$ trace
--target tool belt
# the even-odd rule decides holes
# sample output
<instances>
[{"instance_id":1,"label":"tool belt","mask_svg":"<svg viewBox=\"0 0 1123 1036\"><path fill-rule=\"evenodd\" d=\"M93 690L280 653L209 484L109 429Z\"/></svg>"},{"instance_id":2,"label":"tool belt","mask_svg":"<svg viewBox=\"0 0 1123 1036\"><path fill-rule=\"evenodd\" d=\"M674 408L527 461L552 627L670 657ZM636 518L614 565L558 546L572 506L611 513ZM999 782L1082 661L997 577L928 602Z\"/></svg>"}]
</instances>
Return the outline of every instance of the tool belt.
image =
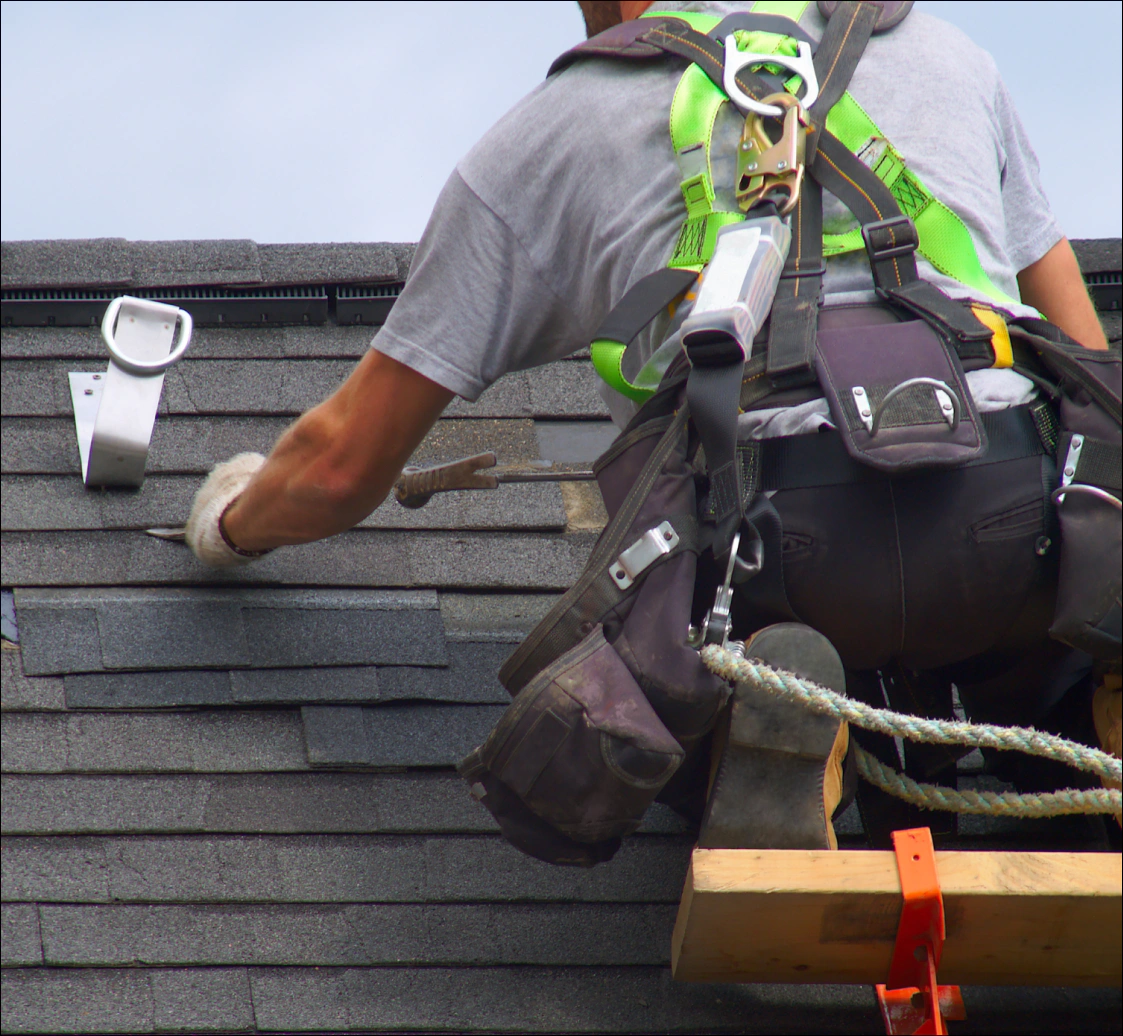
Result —
<instances>
[{"instance_id":1,"label":"tool belt","mask_svg":"<svg viewBox=\"0 0 1123 1036\"><path fill-rule=\"evenodd\" d=\"M1055 452L1062 481L1050 495L1059 515L1062 549L1057 609L1051 635L1118 669L1120 658L1121 377L1119 356L1087 351L1044 320L1015 320L950 298L916 273L917 229L884 182L822 126L802 131L783 104L784 132L811 132L800 146L806 169L773 177L786 193L793 243L767 327L750 343L717 331L688 336L656 392L632 395L647 401L594 469L609 518L581 576L504 665L499 678L515 700L485 743L458 768L514 846L547 861L589 867L608 858L714 726L730 690L701 663L699 647L731 639L731 599L741 585L779 617L794 617L784 595L780 520L767 495L770 490L938 472L1000 459ZM670 267L638 282L607 317L594 342L613 346L610 384L633 393L620 368L621 354L646 324L694 283L722 230L741 215L692 210L692 179L682 185L689 217ZM625 23L570 53L622 58L685 57L732 94L775 101L775 86L742 68L726 83L720 41L693 28L684 16ZM848 325L818 320L823 251L821 194L826 186L858 217L881 308ZM840 3L813 58L823 86L809 112L826 111L839 99L879 16L876 4ZM739 444L737 412L792 399L793 392L827 399L836 433ZM1035 381L1045 398L1030 408L980 416L964 371L985 366L1011 367ZM714 35L758 28L806 38L799 26L773 15L734 15ZM741 185L749 207L761 204L769 187L747 167ZM747 121L745 140L760 151L772 138Z\"/></svg>"}]
</instances>

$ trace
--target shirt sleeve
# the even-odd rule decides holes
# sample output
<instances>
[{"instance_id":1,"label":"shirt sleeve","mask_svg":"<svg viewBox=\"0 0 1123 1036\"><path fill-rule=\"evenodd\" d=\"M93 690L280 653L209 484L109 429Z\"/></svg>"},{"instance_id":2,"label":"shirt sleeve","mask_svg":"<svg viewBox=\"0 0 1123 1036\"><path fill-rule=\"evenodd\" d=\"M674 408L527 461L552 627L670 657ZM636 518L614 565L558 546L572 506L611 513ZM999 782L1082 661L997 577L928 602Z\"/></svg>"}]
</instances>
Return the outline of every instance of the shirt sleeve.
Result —
<instances>
[{"instance_id":1,"label":"shirt sleeve","mask_svg":"<svg viewBox=\"0 0 1123 1036\"><path fill-rule=\"evenodd\" d=\"M587 346L587 333L566 303L544 282L521 243L502 219L454 172L442 191L419 245L404 289L371 346L472 402L492 383L507 372L551 362Z\"/></svg>"},{"instance_id":2,"label":"shirt sleeve","mask_svg":"<svg viewBox=\"0 0 1123 1036\"><path fill-rule=\"evenodd\" d=\"M1044 256L1064 235L1051 210L1041 182L1038 160L1004 84L999 80L996 93L995 109L1004 157L1001 188L1007 238L1007 253L1015 271L1022 271Z\"/></svg>"}]
</instances>

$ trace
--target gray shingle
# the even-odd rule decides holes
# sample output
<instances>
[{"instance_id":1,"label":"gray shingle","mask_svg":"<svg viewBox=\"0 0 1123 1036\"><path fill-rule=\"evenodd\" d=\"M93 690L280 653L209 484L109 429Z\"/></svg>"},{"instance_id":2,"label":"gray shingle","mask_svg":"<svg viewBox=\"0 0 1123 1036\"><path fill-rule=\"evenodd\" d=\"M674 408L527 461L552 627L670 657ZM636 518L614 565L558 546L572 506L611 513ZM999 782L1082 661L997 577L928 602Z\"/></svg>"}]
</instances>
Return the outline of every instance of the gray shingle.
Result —
<instances>
[{"instance_id":1,"label":"gray shingle","mask_svg":"<svg viewBox=\"0 0 1123 1036\"><path fill-rule=\"evenodd\" d=\"M66 708L63 680L55 678L30 678L23 675L19 650L5 641L0 657L0 708L4 711L56 711Z\"/></svg>"},{"instance_id":2,"label":"gray shingle","mask_svg":"<svg viewBox=\"0 0 1123 1036\"><path fill-rule=\"evenodd\" d=\"M793 1033L867 1033L881 1030L882 1024L871 987L806 985L738 985L675 983L666 968L525 968L487 969L339 969L254 968L249 971L258 1026L272 1029L530 1032ZM970 1032L1006 1034L1012 1031L1053 1032L1118 1032L1119 990L1006 990L964 986Z\"/></svg>"},{"instance_id":3,"label":"gray shingle","mask_svg":"<svg viewBox=\"0 0 1123 1036\"><path fill-rule=\"evenodd\" d=\"M512 644L520 641L536 626L558 599L557 594L509 594L495 593L465 594L442 592L439 596L440 608L446 631L452 639L477 641L494 640Z\"/></svg>"},{"instance_id":4,"label":"gray shingle","mask_svg":"<svg viewBox=\"0 0 1123 1036\"><path fill-rule=\"evenodd\" d=\"M87 287L234 286L241 284L267 284L282 285L368 283L405 280L415 247L412 243L258 244L245 240L132 241L119 238L73 240L15 241L3 243L3 288Z\"/></svg>"},{"instance_id":5,"label":"gray shingle","mask_svg":"<svg viewBox=\"0 0 1123 1036\"><path fill-rule=\"evenodd\" d=\"M81 671L92 666L101 669L101 649L95 601L88 600L84 606L44 611L33 606L24 609L18 597L23 591L17 591L17 611L23 635L21 647L22 667L26 675L39 675Z\"/></svg>"},{"instance_id":6,"label":"gray shingle","mask_svg":"<svg viewBox=\"0 0 1123 1036\"><path fill-rule=\"evenodd\" d=\"M1 779L4 834L64 834L231 833L267 834L492 833L498 830L489 813L470 797L460 777L447 771L403 773L280 773L258 774L75 776L6 776ZM648 812L640 831L653 834L681 834L685 827L667 808L657 804Z\"/></svg>"},{"instance_id":7,"label":"gray shingle","mask_svg":"<svg viewBox=\"0 0 1123 1036\"><path fill-rule=\"evenodd\" d=\"M386 701L415 699L483 704L506 704L510 700L508 692L499 684L497 674L500 667L513 650L515 638L500 639L500 632L495 642L481 643L451 640L449 644L449 666L445 668L399 667L384 667L379 670L379 699Z\"/></svg>"},{"instance_id":8,"label":"gray shingle","mask_svg":"<svg viewBox=\"0 0 1123 1036\"><path fill-rule=\"evenodd\" d=\"M42 927L42 957L49 966L222 965L587 965L668 965L675 905L621 904L360 904L321 906L65 906L43 905L38 921L34 906L4 907L13 912L12 929L23 948L14 963L40 963L39 923Z\"/></svg>"},{"instance_id":9,"label":"gray shingle","mask_svg":"<svg viewBox=\"0 0 1123 1036\"><path fill-rule=\"evenodd\" d=\"M45 240L21 241L4 241L0 246L0 284L5 288L87 286L124 287L133 283L133 258L129 242L122 238L99 238L73 241Z\"/></svg>"},{"instance_id":10,"label":"gray shingle","mask_svg":"<svg viewBox=\"0 0 1123 1036\"><path fill-rule=\"evenodd\" d=\"M178 670L131 673L94 673L68 674L65 679L65 706L60 697L55 708L92 709L123 709L242 705L293 705L336 702L370 703L403 700L425 700L504 705L510 697L497 681L496 671L512 650L511 643L458 643L451 653L448 668L405 666L354 666L257 670L207 671ZM42 682L55 687L60 681L23 679L25 683ZM37 700L46 700L44 691Z\"/></svg>"},{"instance_id":11,"label":"gray shingle","mask_svg":"<svg viewBox=\"0 0 1123 1036\"><path fill-rule=\"evenodd\" d=\"M316 358L277 360L208 360L189 357L166 374L159 414L274 415L296 416L322 401L346 379L355 365L349 360ZM452 417L522 418L533 417L607 418L607 409L595 391L596 375L587 361L561 361L532 372L516 372L501 379L472 404L456 399L446 411ZM76 367L87 370L104 370L105 365L91 361L16 359L6 361L0 371L0 408L3 418L69 416L72 412L67 372Z\"/></svg>"},{"instance_id":12,"label":"gray shingle","mask_svg":"<svg viewBox=\"0 0 1123 1036\"><path fill-rule=\"evenodd\" d=\"M367 352L373 336L371 327L326 324L314 327L290 326L196 327L188 350L192 359L268 359L330 357L357 360ZM74 360L108 362L108 352L97 327L5 327L0 330L0 355L4 360L64 358Z\"/></svg>"},{"instance_id":13,"label":"gray shingle","mask_svg":"<svg viewBox=\"0 0 1123 1036\"><path fill-rule=\"evenodd\" d=\"M261 284L263 279L257 244L250 240L221 240L139 241L130 243L134 263L133 284L144 287L169 287L214 284L230 286Z\"/></svg>"},{"instance_id":14,"label":"gray shingle","mask_svg":"<svg viewBox=\"0 0 1123 1036\"><path fill-rule=\"evenodd\" d=\"M677 904L692 844L682 838L646 837L628 841L613 860L590 870L556 867L527 857L495 835L152 836L141 838L101 837L9 837L2 857L4 896L13 901L92 903L303 903L400 902L609 902Z\"/></svg>"},{"instance_id":15,"label":"gray shingle","mask_svg":"<svg viewBox=\"0 0 1123 1036\"><path fill-rule=\"evenodd\" d=\"M229 671L192 671L188 670L129 673L83 673L66 675L65 682L66 705L72 709L122 709L192 707L234 704ZM278 704L276 698L263 704Z\"/></svg>"},{"instance_id":16,"label":"gray shingle","mask_svg":"<svg viewBox=\"0 0 1123 1036\"><path fill-rule=\"evenodd\" d=\"M362 708L357 706L317 706L301 708L307 757L310 766L330 766L343 767L368 765L370 754L368 749Z\"/></svg>"},{"instance_id":17,"label":"gray shingle","mask_svg":"<svg viewBox=\"0 0 1123 1036\"><path fill-rule=\"evenodd\" d=\"M30 903L5 903L0 909L0 962L5 967L38 965L44 962L40 935L38 906Z\"/></svg>"},{"instance_id":18,"label":"gray shingle","mask_svg":"<svg viewBox=\"0 0 1123 1036\"><path fill-rule=\"evenodd\" d=\"M504 706L483 705L394 704L372 707L346 706L305 706L302 710L309 764L313 766L349 767L453 766L484 740L503 712Z\"/></svg>"},{"instance_id":19,"label":"gray shingle","mask_svg":"<svg viewBox=\"0 0 1123 1036\"><path fill-rule=\"evenodd\" d=\"M5 969L0 976L0 999L4 1031L8 1033L147 1032L153 1031L153 1005L148 972L133 970L22 969Z\"/></svg>"},{"instance_id":20,"label":"gray shingle","mask_svg":"<svg viewBox=\"0 0 1123 1036\"><path fill-rule=\"evenodd\" d=\"M362 701L381 700L386 694L380 686L378 667L370 666L348 666L331 668L291 668L275 670L236 670L229 673L232 702L239 705L260 704L298 704L311 701Z\"/></svg>"},{"instance_id":21,"label":"gray shingle","mask_svg":"<svg viewBox=\"0 0 1123 1036\"><path fill-rule=\"evenodd\" d=\"M413 244L371 243L271 244L257 246L264 281L274 284L339 284L358 283L367 284L404 280L414 248Z\"/></svg>"},{"instance_id":22,"label":"gray shingle","mask_svg":"<svg viewBox=\"0 0 1123 1036\"><path fill-rule=\"evenodd\" d=\"M716 1032L754 1033L875 1031L879 1024L872 990L861 987L770 987L674 984L667 969L647 968L544 969L532 968L497 968L481 974L469 969L426 969L424 973L398 969L299 969L263 968L250 971L258 1025L281 1029L532 1032Z\"/></svg>"},{"instance_id":23,"label":"gray shingle","mask_svg":"<svg viewBox=\"0 0 1123 1036\"><path fill-rule=\"evenodd\" d=\"M576 580L594 540L590 534L514 533L453 533L356 530L308 546L283 548L249 566L234 571L207 569L181 544L158 541L139 532L14 532L5 534L0 559L0 583L11 586L65 587L104 584L121 586L168 585L299 585L350 587L430 587L469 590L565 590Z\"/></svg>"},{"instance_id":24,"label":"gray shingle","mask_svg":"<svg viewBox=\"0 0 1123 1036\"><path fill-rule=\"evenodd\" d=\"M536 417L595 418L607 420L609 416L607 407L598 391L600 381L590 361L567 361L553 364L551 377L529 376L531 413Z\"/></svg>"},{"instance_id":25,"label":"gray shingle","mask_svg":"<svg viewBox=\"0 0 1123 1036\"><path fill-rule=\"evenodd\" d=\"M496 452L500 465L515 465L538 459L540 455L535 430L535 423L527 419L496 419L481 417L468 417L468 419L444 418L437 422L410 459L410 464L423 465L438 464L489 451Z\"/></svg>"},{"instance_id":26,"label":"gray shingle","mask_svg":"<svg viewBox=\"0 0 1123 1036\"><path fill-rule=\"evenodd\" d=\"M160 418L155 424L147 464L147 474L151 476L185 474L200 476L208 472L218 462L241 452L268 453L279 436L292 423L289 417L178 417ZM73 419L67 418L6 418L0 428L4 474L81 475ZM128 490L105 491L106 497L127 500L134 494L139 506L148 492L146 488L135 494Z\"/></svg>"},{"instance_id":27,"label":"gray shingle","mask_svg":"<svg viewBox=\"0 0 1123 1036\"><path fill-rule=\"evenodd\" d=\"M1117 271L1123 270L1123 238L1102 238L1100 239L1078 239L1071 242L1083 272L1087 273Z\"/></svg>"},{"instance_id":28,"label":"gray shingle","mask_svg":"<svg viewBox=\"0 0 1123 1036\"><path fill-rule=\"evenodd\" d=\"M245 772L307 770L302 727L297 710L238 710L234 711L187 713L4 713L0 721L3 745L3 771L9 773Z\"/></svg>"},{"instance_id":29,"label":"gray shingle","mask_svg":"<svg viewBox=\"0 0 1123 1036\"><path fill-rule=\"evenodd\" d=\"M148 974L152 994L154 1027L156 1031L247 1030L255 1026L252 998L247 972L242 968L216 969L195 970L157 969Z\"/></svg>"},{"instance_id":30,"label":"gray shingle","mask_svg":"<svg viewBox=\"0 0 1123 1036\"><path fill-rule=\"evenodd\" d=\"M379 663L441 665L447 661L436 595L421 591L190 589L137 588L133 589L16 590L16 602L23 635L23 668L30 676L122 669L224 668L246 666L287 668L314 665L366 665Z\"/></svg>"},{"instance_id":31,"label":"gray shingle","mask_svg":"<svg viewBox=\"0 0 1123 1036\"><path fill-rule=\"evenodd\" d=\"M197 1012L204 1002L229 1010L228 1028L212 1016L189 1015L193 1032L256 1025L256 1031L658 1032L793 1033L859 1033L879 1030L881 1024L871 988L858 986L686 984L672 982L667 968L643 967L544 968L527 966L483 968L334 968L260 967L217 969L9 969L3 975L5 1032L152 1031L153 1019L167 1017L159 1009L195 984ZM1022 988L963 987L971 1032L1107 1033L1118 1031L1120 1000L1118 989L1059 990ZM240 998L247 977L252 993L252 1017Z\"/></svg>"},{"instance_id":32,"label":"gray shingle","mask_svg":"<svg viewBox=\"0 0 1123 1036\"><path fill-rule=\"evenodd\" d=\"M541 421L535 423L535 432L538 442L540 457L557 463L591 465L618 437L620 431L613 422L599 421Z\"/></svg>"},{"instance_id":33,"label":"gray shingle","mask_svg":"<svg viewBox=\"0 0 1123 1036\"><path fill-rule=\"evenodd\" d=\"M255 1025L246 969L77 970L71 969L23 969L3 972L4 1032L67 1032L244 1031Z\"/></svg>"}]
</instances>

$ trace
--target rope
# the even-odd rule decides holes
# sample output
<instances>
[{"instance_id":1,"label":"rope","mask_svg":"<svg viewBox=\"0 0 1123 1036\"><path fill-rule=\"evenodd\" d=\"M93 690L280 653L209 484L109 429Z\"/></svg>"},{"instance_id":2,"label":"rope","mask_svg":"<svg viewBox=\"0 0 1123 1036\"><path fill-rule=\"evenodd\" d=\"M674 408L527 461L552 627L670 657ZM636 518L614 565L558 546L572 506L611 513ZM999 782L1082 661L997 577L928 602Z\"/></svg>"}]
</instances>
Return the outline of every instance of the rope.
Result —
<instances>
[{"instance_id":1,"label":"rope","mask_svg":"<svg viewBox=\"0 0 1123 1036\"><path fill-rule=\"evenodd\" d=\"M886 765L858 744L851 747L857 751L858 772L865 780L892 795L920 807L964 813L1026 818L1043 818L1076 813L1112 814L1120 811L1120 791L1104 789L1069 789L1048 793L1029 794L1025 793L960 791L936 785L920 783Z\"/></svg>"},{"instance_id":2,"label":"rope","mask_svg":"<svg viewBox=\"0 0 1123 1036\"><path fill-rule=\"evenodd\" d=\"M1109 754L1032 728L1009 727L923 718L874 707L765 664L742 657L717 645L708 645L700 653L709 670L731 682L740 682L799 703L818 714L829 715L874 732L921 742L1019 751L1060 762L1118 784L1123 778L1123 762ZM859 775L882 790L924 808L993 815L1040 818L1075 813L1119 814L1123 808L1123 795L1117 789L1068 789L1046 794L967 792L919 783L885 765L857 745Z\"/></svg>"}]
</instances>

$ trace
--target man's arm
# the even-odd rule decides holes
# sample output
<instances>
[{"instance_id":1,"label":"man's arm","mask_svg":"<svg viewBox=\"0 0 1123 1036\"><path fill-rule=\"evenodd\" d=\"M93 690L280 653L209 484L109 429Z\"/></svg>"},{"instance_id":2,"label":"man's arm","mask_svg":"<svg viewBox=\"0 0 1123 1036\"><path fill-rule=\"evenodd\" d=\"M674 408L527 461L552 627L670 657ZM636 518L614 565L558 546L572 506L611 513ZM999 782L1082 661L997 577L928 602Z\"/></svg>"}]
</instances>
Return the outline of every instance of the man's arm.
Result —
<instances>
[{"instance_id":1,"label":"man's arm","mask_svg":"<svg viewBox=\"0 0 1123 1036\"><path fill-rule=\"evenodd\" d=\"M454 394L397 361L371 349L340 388L324 402L307 412L281 436L266 462L227 511L223 525L229 539L241 549L254 551L321 539L349 529L376 508L388 494L401 469Z\"/></svg>"},{"instance_id":2,"label":"man's arm","mask_svg":"<svg viewBox=\"0 0 1123 1036\"><path fill-rule=\"evenodd\" d=\"M1063 238L1040 259L1019 273L1017 278L1022 301L1043 313L1049 321L1063 329L1068 335L1089 349L1106 350L1109 346L1089 295L1075 255L1068 240Z\"/></svg>"}]
</instances>

